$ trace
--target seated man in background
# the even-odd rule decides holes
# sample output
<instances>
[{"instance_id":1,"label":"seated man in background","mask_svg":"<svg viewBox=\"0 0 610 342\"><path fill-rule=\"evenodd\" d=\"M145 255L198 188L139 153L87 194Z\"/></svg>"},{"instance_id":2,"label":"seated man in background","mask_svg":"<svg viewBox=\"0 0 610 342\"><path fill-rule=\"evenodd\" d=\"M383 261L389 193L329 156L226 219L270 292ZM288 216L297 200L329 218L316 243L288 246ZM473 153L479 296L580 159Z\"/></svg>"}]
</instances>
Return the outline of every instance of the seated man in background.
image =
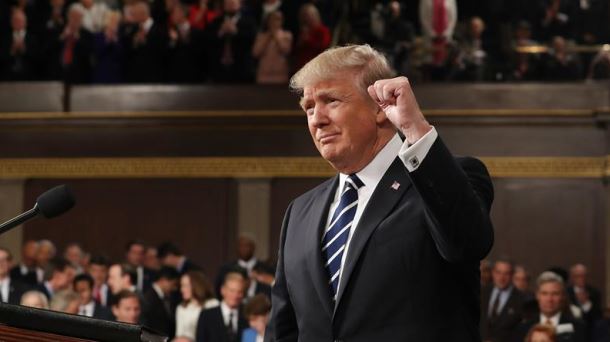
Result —
<instances>
[{"instance_id":1,"label":"seated man in background","mask_svg":"<svg viewBox=\"0 0 610 342\"><path fill-rule=\"evenodd\" d=\"M112 320L113 318L110 310L95 301L93 297L94 280L90 275L84 273L75 277L73 284L74 291L80 296L80 303L78 311L78 314L83 316L96 318L99 319Z\"/></svg>"},{"instance_id":2,"label":"seated man in background","mask_svg":"<svg viewBox=\"0 0 610 342\"><path fill-rule=\"evenodd\" d=\"M222 300L220 306L204 310L200 315L197 326L196 339L197 342L238 342L242 340L242 332L249 325L241 313L241 306L244 296L246 282L242 274L231 272L226 275L221 290Z\"/></svg>"},{"instance_id":3,"label":"seated man in background","mask_svg":"<svg viewBox=\"0 0 610 342\"><path fill-rule=\"evenodd\" d=\"M144 300L142 308L142 323L171 338L174 334L176 325L175 318L175 303L172 302L172 294L176 289L179 276L175 269L167 267L162 267L158 274L158 279L152 284L152 288L147 291L144 296Z\"/></svg>"},{"instance_id":4,"label":"seated man in background","mask_svg":"<svg viewBox=\"0 0 610 342\"><path fill-rule=\"evenodd\" d=\"M518 342L524 341L525 336L532 327L538 324L543 324L554 328L557 335L557 341L566 342L585 342L585 336L584 323L580 320L574 318L567 304L567 299L564 282L560 276L552 272L547 271L542 273L537 280L536 298L538 302L538 309L539 313L535 319L523 322L517 329L513 341Z\"/></svg>"},{"instance_id":5,"label":"seated man in background","mask_svg":"<svg viewBox=\"0 0 610 342\"><path fill-rule=\"evenodd\" d=\"M18 304L21 299L21 297L29 288L29 286L17 280L13 280L9 271L12 265L12 255L8 249L0 247L0 302L14 304Z\"/></svg>"},{"instance_id":6,"label":"seated man in background","mask_svg":"<svg viewBox=\"0 0 610 342\"><path fill-rule=\"evenodd\" d=\"M493 285L482 289L481 302L481 319L480 328L483 341L506 342L510 341L511 336L515 328L522 320L522 310L524 297L522 292L513 286L512 281L514 271L514 267L513 263L505 259L495 261L492 272Z\"/></svg>"},{"instance_id":7,"label":"seated man in background","mask_svg":"<svg viewBox=\"0 0 610 342\"><path fill-rule=\"evenodd\" d=\"M140 320L140 316L141 310L140 300L139 296L135 293L128 290L121 290L116 296L115 304L113 304L112 309L116 321L125 323L138 324Z\"/></svg>"},{"instance_id":8,"label":"seated man in background","mask_svg":"<svg viewBox=\"0 0 610 342\"><path fill-rule=\"evenodd\" d=\"M11 278L19 280L31 286L35 286L38 284L43 282L44 278L44 272L41 268L37 266L37 262L36 258L38 251L38 242L34 240L29 240L24 242L22 248L20 264L15 266L11 269Z\"/></svg>"}]
</instances>

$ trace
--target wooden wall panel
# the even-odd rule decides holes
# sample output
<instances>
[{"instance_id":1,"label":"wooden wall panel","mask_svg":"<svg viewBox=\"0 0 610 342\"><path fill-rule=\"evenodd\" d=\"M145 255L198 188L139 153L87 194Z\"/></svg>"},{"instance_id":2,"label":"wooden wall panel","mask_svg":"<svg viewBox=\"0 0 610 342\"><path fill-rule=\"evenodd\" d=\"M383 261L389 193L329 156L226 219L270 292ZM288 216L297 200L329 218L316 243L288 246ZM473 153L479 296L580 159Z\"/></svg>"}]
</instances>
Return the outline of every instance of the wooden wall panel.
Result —
<instances>
[{"instance_id":1,"label":"wooden wall panel","mask_svg":"<svg viewBox=\"0 0 610 342\"><path fill-rule=\"evenodd\" d=\"M114 260L123 260L125 243L131 239L138 238L149 244L155 245L168 240L174 242L197 263L204 267L207 272L214 275L218 268L228 257L229 240L234 238L235 198L235 186L233 181L226 179L162 179L106 180L102 179L90 180L41 180L28 180L25 185L24 208L30 208L39 194L57 184L66 183L72 187L77 200L76 206L63 216L50 220L39 219L26 224L24 231L24 239L37 239L48 238L56 243L60 251L68 243L76 241L82 243L85 248L93 253L105 253Z\"/></svg>"}]
</instances>

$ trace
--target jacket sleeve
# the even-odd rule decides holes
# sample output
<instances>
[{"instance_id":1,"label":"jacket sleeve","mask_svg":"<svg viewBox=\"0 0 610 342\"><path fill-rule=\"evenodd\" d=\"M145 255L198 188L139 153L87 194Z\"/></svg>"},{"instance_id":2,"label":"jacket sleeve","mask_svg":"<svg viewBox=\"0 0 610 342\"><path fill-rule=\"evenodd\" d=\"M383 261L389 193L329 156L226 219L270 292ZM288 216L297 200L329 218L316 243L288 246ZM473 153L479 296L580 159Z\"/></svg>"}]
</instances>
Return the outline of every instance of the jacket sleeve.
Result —
<instances>
[{"instance_id":1,"label":"jacket sleeve","mask_svg":"<svg viewBox=\"0 0 610 342\"><path fill-rule=\"evenodd\" d=\"M469 157L459 158L454 158L439 136L425 158L417 169L409 174L416 188L423 199L426 206L426 217L429 223L431 234L441 255L449 262L460 262L470 260L479 260L485 257L493 245L494 234L489 214L494 195L491 178L484 164L477 159Z\"/></svg>"},{"instance_id":2,"label":"jacket sleeve","mask_svg":"<svg viewBox=\"0 0 610 342\"><path fill-rule=\"evenodd\" d=\"M295 314L288 291L284 270L284 248L292 205L291 203L286 212L282 226L280 238L280 245L278 255L278 261L275 279L271 294L272 306L271 318L265 333L265 342L280 342L297 341L298 337L298 328Z\"/></svg>"}]
</instances>

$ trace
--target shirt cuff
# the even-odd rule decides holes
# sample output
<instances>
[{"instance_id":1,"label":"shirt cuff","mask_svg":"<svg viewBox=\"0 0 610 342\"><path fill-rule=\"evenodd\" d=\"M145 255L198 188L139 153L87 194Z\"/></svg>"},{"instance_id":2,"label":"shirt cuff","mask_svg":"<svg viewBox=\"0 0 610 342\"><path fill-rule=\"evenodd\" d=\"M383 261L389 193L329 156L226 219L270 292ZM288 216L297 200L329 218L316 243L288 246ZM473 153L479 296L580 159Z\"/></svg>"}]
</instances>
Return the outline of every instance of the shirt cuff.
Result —
<instances>
[{"instance_id":1,"label":"shirt cuff","mask_svg":"<svg viewBox=\"0 0 610 342\"><path fill-rule=\"evenodd\" d=\"M405 140L399 152L399 156L403 163L410 173L418 169L421 164L428 153L433 144L437 140L438 134L434 126L432 129L422 137L413 144L409 146L408 142Z\"/></svg>"}]
</instances>

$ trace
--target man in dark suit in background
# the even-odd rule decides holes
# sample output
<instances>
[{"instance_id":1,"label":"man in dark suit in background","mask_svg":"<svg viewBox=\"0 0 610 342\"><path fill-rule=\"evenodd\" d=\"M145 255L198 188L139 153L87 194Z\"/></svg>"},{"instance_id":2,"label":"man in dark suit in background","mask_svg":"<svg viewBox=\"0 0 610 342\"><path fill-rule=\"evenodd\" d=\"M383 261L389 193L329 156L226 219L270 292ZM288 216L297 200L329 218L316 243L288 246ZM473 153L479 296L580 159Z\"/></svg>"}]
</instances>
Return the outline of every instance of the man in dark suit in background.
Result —
<instances>
[{"instance_id":1,"label":"man in dark suit in background","mask_svg":"<svg viewBox=\"0 0 610 342\"><path fill-rule=\"evenodd\" d=\"M522 342L530 329L537 324L545 324L553 327L557 335L556 342L585 342L585 327L584 322L579 319L574 318L567 304L567 300L565 286L563 279L555 273L550 271L546 271L541 274L537 280L536 298L538 303L538 311L534 319L528 320L522 323L516 328L512 341L515 342Z\"/></svg>"},{"instance_id":2,"label":"man in dark suit in background","mask_svg":"<svg viewBox=\"0 0 610 342\"><path fill-rule=\"evenodd\" d=\"M20 304L21 296L31 288L29 286L17 280L12 279L9 272L12 265L12 253L7 249L0 247L0 302L3 302L13 304Z\"/></svg>"},{"instance_id":3,"label":"man in dark suit in background","mask_svg":"<svg viewBox=\"0 0 610 342\"><path fill-rule=\"evenodd\" d=\"M252 237L244 235L240 235L237 240L236 247L237 256L238 258L223 265L217 275L215 283L215 290L220 299L220 289L224 281L226 274L230 272L243 272L247 279L250 277L252 270L256 267L262 267L266 266L255 257L256 244ZM253 292L247 287L245 296L248 297L261 292L254 290L256 291L249 296L248 292ZM253 286L257 287L259 284L254 284ZM254 278L253 282L257 282ZM260 285L262 289L264 286Z\"/></svg>"},{"instance_id":4,"label":"man in dark suit in background","mask_svg":"<svg viewBox=\"0 0 610 342\"><path fill-rule=\"evenodd\" d=\"M492 247L493 231L489 216L493 193L492 183L484 165L474 158L454 158L436 132L423 116L406 77L390 78L393 74L384 56L366 45L335 48L320 54L301 69L291 80L291 87L302 93L301 105L306 114L309 130L320 153L340 174L294 200L288 207L283 223L275 285L272 292L271 330L265 338L269 341L472 341L480 340L478 324L480 294L479 263ZM398 131L407 138L403 143Z\"/></svg>"},{"instance_id":5,"label":"man in dark suit in background","mask_svg":"<svg viewBox=\"0 0 610 342\"><path fill-rule=\"evenodd\" d=\"M153 283L152 288L145 293L143 302L141 319L144 324L171 338L174 336L175 328L175 307L177 303L172 303L172 294L177 288L179 275L175 269L167 267L162 267L158 274L157 280Z\"/></svg>"},{"instance_id":6,"label":"man in dark suit in background","mask_svg":"<svg viewBox=\"0 0 610 342\"><path fill-rule=\"evenodd\" d=\"M157 255L162 265L167 267L171 267L175 269L178 273L181 276L190 271L203 271L201 267L196 264L186 257L184 254L177 246L170 242L165 242L158 246L157 251Z\"/></svg>"},{"instance_id":7,"label":"man in dark suit in background","mask_svg":"<svg viewBox=\"0 0 610 342\"><path fill-rule=\"evenodd\" d=\"M212 21L207 29L208 35L206 50L209 54L208 60L210 64L210 78L215 82L233 83L250 82L254 81L254 62L251 51L257 30L255 20L241 10L241 4L240 0L223 0L223 14Z\"/></svg>"},{"instance_id":8,"label":"man in dark suit in background","mask_svg":"<svg viewBox=\"0 0 610 342\"><path fill-rule=\"evenodd\" d=\"M0 35L4 39L0 39L0 79L15 81L25 81L34 80L38 77L39 69L40 43L33 31L28 28L28 18L23 10L16 8L11 11L11 29L7 35Z\"/></svg>"},{"instance_id":9,"label":"man in dark suit in background","mask_svg":"<svg viewBox=\"0 0 610 342\"><path fill-rule=\"evenodd\" d=\"M232 272L226 275L224 282L221 288L222 300L218 307L207 309L201 312L197 325L196 338L196 342L241 342L243 330L248 327L248 323L242 313L241 306L244 295L245 281L243 274Z\"/></svg>"},{"instance_id":10,"label":"man in dark suit in background","mask_svg":"<svg viewBox=\"0 0 610 342\"><path fill-rule=\"evenodd\" d=\"M88 317L107 320L113 320L114 318L110 309L103 306L94 300L93 296L94 280L91 275L85 273L75 276L73 283L73 290L80 295L80 302L78 314Z\"/></svg>"},{"instance_id":11,"label":"man in dark suit in background","mask_svg":"<svg viewBox=\"0 0 610 342\"><path fill-rule=\"evenodd\" d=\"M576 264L570 268L570 284L567 288L568 297L571 303L579 307L583 314L583 319L587 326L587 335L592 336L594 327L597 321L602 318L602 311L600 291L587 283L587 269L585 265L581 264Z\"/></svg>"},{"instance_id":12,"label":"man in dark suit in background","mask_svg":"<svg viewBox=\"0 0 610 342\"><path fill-rule=\"evenodd\" d=\"M482 289L481 302L481 320L480 327L483 341L502 342L510 342L513 333L517 325L521 322L524 297L523 293L512 285L512 280L514 272L514 264L506 259L499 259L494 264L492 272L493 285Z\"/></svg>"},{"instance_id":13,"label":"man in dark suit in background","mask_svg":"<svg viewBox=\"0 0 610 342\"><path fill-rule=\"evenodd\" d=\"M37 266L36 259L38 248L38 242L34 240L28 240L22 245L21 261L19 265L15 265L10 271L11 278L22 282L32 287L44 281L44 272L41 268Z\"/></svg>"},{"instance_id":14,"label":"man in dark suit in background","mask_svg":"<svg viewBox=\"0 0 610 342\"><path fill-rule=\"evenodd\" d=\"M150 289L156 276L154 271L143 266L145 249L144 243L138 240L132 240L127 243L125 251L125 261L134 268L136 275L136 279L134 284L139 292L144 293Z\"/></svg>"}]
</instances>

